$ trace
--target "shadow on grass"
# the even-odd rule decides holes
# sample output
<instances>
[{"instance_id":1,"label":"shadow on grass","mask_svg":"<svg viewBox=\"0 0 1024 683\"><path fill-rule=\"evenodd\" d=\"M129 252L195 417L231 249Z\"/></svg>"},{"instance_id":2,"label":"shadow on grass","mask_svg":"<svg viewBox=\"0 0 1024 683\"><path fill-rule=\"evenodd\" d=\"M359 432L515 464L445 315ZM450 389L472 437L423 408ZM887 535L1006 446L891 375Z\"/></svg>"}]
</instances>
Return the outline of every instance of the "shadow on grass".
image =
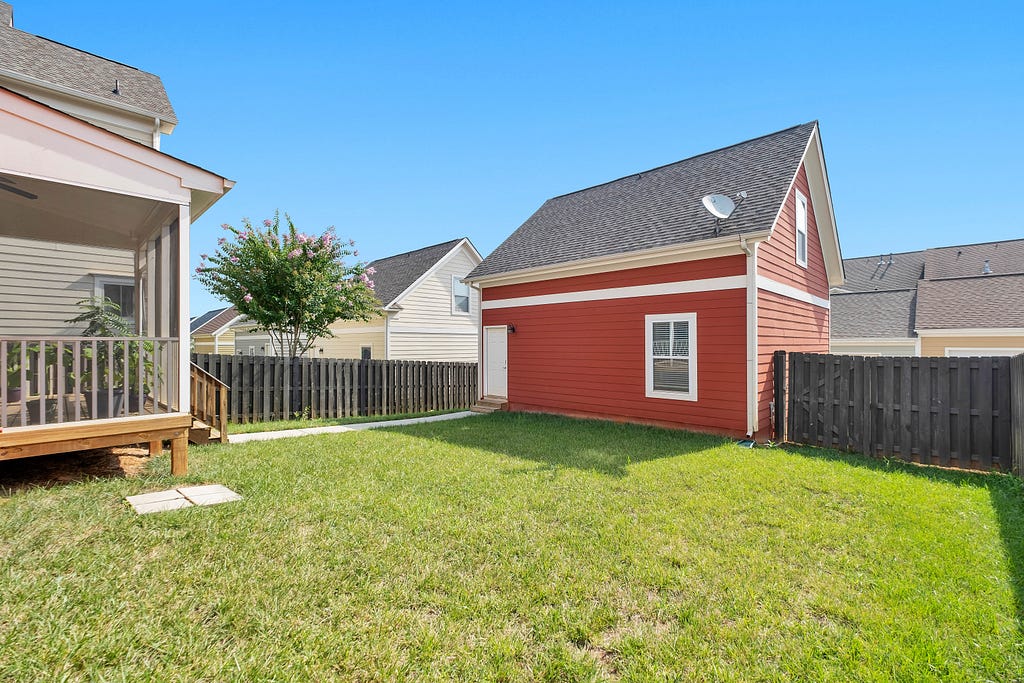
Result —
<instances>
[{"instance_id":1,"label":"shadow on grass","mask_svg":"<svg viewBox=\"0 0 1024 683\"><path fill-rule=\"evenodd\" d=\"M0 461L0 498L7 498L21 491L42 487L47 488L99 479L113 479L140 476L150 459L147 449L134 447L117 447L96 449L11 460Z\"/></svg>"},{"instance_id":2,"label":"shadow on grass","mask_svg":"<svg viewBox=\"0 0 1024 683\"><path fill-rule=\"evenodd\" d=\"M695 454L730 443L731 439L688 432L599 420L582 420L549 415L504 413L495 413L486 416L384 429L423 438L442 440L453 445L481 450L538 463L545 468L574 468L619 477L626 476L628 465L686 454Z\"/></svg>"},{"instance_id":3,"label":"shadow on grass","mask_svg":"<svg viewBox=\"0 0 1024 683\"><path fill-rule=\"evenodd\" d=\"M904 473L914 476L958 486L971 486L986 489L998 518L1001 539L1005 550L1015 602L1015 614L1019 630L1024 633L1024 482L1012 475L997 473L979 473L919 465L894 459L872 457L859 454L806 446L786 445L780 449L793 454L844 463L853 466L879 471Z\"/></svg>"}]
</instances>

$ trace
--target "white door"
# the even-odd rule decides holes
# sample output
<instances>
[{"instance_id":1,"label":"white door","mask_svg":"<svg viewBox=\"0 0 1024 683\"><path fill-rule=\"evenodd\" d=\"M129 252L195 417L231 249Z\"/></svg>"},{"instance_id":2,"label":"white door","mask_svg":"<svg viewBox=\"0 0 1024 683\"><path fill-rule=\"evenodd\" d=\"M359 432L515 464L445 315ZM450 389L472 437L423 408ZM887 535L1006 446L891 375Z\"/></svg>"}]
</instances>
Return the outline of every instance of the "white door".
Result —
<instances>
[{"instance_id":1,"label":"white door","mask_svg":"<svg viewBox=\"0 0 1024 683\"><path fill-rule=\"evenodd\" d=\"M507 398L507 326L502 326L484 327L485 340L484 357L485 366L484 379L484 395L489 396Z\"/></svg>"}]
</instances>

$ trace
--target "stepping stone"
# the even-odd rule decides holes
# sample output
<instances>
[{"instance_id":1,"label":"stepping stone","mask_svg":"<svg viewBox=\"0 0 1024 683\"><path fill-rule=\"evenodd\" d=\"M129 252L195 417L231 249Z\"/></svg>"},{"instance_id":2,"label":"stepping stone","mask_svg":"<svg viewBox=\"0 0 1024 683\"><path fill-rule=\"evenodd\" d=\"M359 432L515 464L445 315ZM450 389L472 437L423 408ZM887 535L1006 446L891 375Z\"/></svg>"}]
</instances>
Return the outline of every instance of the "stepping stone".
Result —
<instances>
[{"instance_id":1,"label":"stepping stone","mask_svg":"<svg viewBox=\"0 0 1024 683\"><path fill-rule=\"evenodd\" d=\"M220 503L241 500L241 496L233 491L221 485L212 485L185 487L177 489L182 495L196 505L206 506Z\"/></svg>"},{"instance_id":2,"label":"stepping stone","mask_svg":"<svg viewBox=\"0 0 1024 683\"><path fill-rule=\"evenodd\" d=\"M210 485L192 486L126 497L126 500L138 514L146 514L197 506L206 506L226 502L241 500L242 496L221 485Z\"/></svg>"},{"instance_id":3,"label":"stepping stone","mask_svg":"<svg viewBox=\"0 0 1024 683\"><path fill-rule=\"evenodd\" d=\"M126 499L132 506L138 514L146 514L194 506L192 502L187 499L176 490L170 490L126 497Z\"/></svg>"}]
</instances>

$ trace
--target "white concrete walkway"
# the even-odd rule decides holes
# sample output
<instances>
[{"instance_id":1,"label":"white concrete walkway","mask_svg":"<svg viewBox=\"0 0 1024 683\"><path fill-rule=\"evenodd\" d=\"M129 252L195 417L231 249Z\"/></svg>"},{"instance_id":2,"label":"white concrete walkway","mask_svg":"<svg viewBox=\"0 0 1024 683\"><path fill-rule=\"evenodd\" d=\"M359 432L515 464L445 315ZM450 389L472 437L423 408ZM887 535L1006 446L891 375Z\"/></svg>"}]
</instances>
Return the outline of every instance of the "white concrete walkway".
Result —
<instances>
[{"instance_id":1,"label":"white concrete walkway","mask_svg":"<svg viewBox=\"0 0 1024 683\"><path fill-rule=\"evenodd\" d=\"M391 427L422 423L466 418L478 414L468 411L462 411L439 415L423 417L332 426L263 432L229 435L228 440L231 444L301 437L312 435L338 433L371 429L385 427Z\"/></svg>"}]
</instances>

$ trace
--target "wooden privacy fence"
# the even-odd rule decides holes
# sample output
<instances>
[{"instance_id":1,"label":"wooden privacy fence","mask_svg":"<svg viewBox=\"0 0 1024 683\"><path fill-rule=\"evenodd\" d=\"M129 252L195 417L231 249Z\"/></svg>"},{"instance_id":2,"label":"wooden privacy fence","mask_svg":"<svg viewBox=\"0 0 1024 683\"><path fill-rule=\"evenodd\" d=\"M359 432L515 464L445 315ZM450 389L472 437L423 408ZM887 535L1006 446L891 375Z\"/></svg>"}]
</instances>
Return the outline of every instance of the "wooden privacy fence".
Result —
<instances>
[{"instance_id":1,"label":"wooden privacy fence","mask_svg":"<svg viewBox=\"0 0 1024 683\"><path fill-rule=\"evenodd\" d=\"M787 441L898 458L914 462L980 470L1011 470L1024 451L1024 404L1024 358L992 357L866 357L800 353L790 353L786 381L775 381L776 391L785 388L789 401L776 401L777 429L785 424ZM786 368L785 351L776 352L775 374ZM789 417L779 414L783 406ZM1016 416L1010 406L1016 401Z\"/></svg>"},{"instance_id":2,"label":"wooden privacy fence","mask_svg":"<svg viewBox=\"0 0 1024 683\"><path fill-rule=\"evenodd\" d=\"M468 409L477 399L477 367L475 363L384 360L324 359L208 354L192 354L193 363L228 386L228 419L237 423L302 418L367 416L463 409Z\"/></svg>"}]
</instances>

